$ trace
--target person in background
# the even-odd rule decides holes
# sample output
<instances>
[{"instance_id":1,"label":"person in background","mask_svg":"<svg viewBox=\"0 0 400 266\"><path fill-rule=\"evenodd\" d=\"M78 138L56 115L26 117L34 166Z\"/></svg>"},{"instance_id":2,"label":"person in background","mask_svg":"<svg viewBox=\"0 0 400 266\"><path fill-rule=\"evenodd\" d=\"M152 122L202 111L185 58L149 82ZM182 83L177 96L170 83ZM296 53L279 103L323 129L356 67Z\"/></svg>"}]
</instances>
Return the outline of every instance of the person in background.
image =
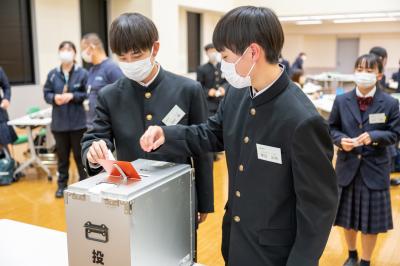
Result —
<instances>
[{"instance_id":1,"label":"person in background","mask_svg":"<svg viewBox=\"0 0 400 266\"><path fill-rule=\"evenodd\" d=\"M306 54L307 53L302 52L300 53L299 54L295 60L295 61L292 65L292 74L296 69L305 70L303 69L304 61L305 63L307 57Z\"/></svg>"},{"instance_id":2,"label":"person in background","mask_svg":"<svg viewBox=\"0 0 400 266\"><path fill-rule=\"evenodd\" d=\"M380 63L378 67L379 74L380 72L378 83L380 87L382 90L386 90L388 88L388 84L386 81L386 77L384 73L385 67L387 63L387 59L388 55L386 49L382 47L378 46L371 48L369 52L377 57L380 62ZM398 146L398 142L397 142L393 145L388 146L389 153L391 158L391 162L392 170L393 172L396 167L395 165L396 161L395 159L399 152ZM394 178L390 180L391 185L395 186L400 185L400 178L396 179L397 178Z\"/></svg>"},{"instance_id":3,"label":"person in background","mask_svg":"<svg viewBox=\"0 0 400 266\"><path fill-rule=\"evenodd\" d=\"M222 76L221 67L220 60L221 62L220 54L216 50L213 44L207 44L204 48L208 58L209 59L207 63L198 67L197 72L197 81L199 81L202 86L207 97L209 116L211 116L215 114L218 108L219 104L221 100L225 94L225 90L226 80Z\"/></svg>"},{"instance_id":4,"label":"person in background","mask_svg":"<svg viewBox=\"0 0 400 266\"><path fill-rule=\"evenodd\" d=\"M89 108L87 118L87 125L89 129L92 127L97 100L97 96L100 90L105 86L113 83L122 77L123 75L118 65L114 63L112 59L108 58L104 49L104 46L99 36L94 33L89 33L84 35L81 41L81 56L84 61L93 65L89 70L87 85L86 85L88 94L89 104Z\"/></svg>"},{"instance_id":5,"label":"person in background","mask_svg":"<svg viewBox=\"0 0 400 266\"><path fill-rule=\"evenodd\" d=\"M281 54L279 57L279 61L277 61L285 67L285 70L286 74L290 76L290 70L291 72L290 65L289 61L285 59Z\"/></svg>"},{"instance_id":6,"label":"person in background","mask_svg":"<svg viewBox=\"0 0 400 266\"><path fill-rule=\"evenodd\" d=\"M381 62L377 57L371 54L364 54L357 59L355 65L355 76L356 88L348 93L336 96L329 120L332 137L335 145L339 147L336 165L336 172L340 189L340 200L335 225L343 228L349 252L349 256L345 262L344 266L369 266L378 235L393 228L389 186L390 172L391 168L387 147L395 143L400 135L399 101L387 94L378 86L380 73L378 69ZM360 265L356 244L357 232L361 232L362 250Z\"/></svg>"},{"instance_id":7,"label":"person in background","mask_svg":"<svg viewBox=\"0 0 400 266\"><path fill-rule=\"evenodd\" d=\"M10 106L11 94L11 88L6 74L0 66L0 92L3 91L0 94L0 149L4 147L8 149L8 145L13 143L17 138L17 136L13 128L13 127L6 125L9 119L7 110Z\"/></svg>"},{"instance_id":8,"label":"person in background","mask_svg":"<svg viewBox=\"0 0 400 266\"><path fill-rule=\"evenodd\" d=\"M399 86L400 84L400 59L399 62L399 67L398 71L393 73L392 76L393 81L398 82L399 82Z\"/></svg>"},{"instance_id":9,"label":"person in background","mask_svg":"<svg viewBox=\"0 0 400 266\"><path fill-rule=\"evenodd\" d=\"M52 118L51 129L55 139L58 158L58 188L55 194L57 198L63 197L63 193L67 186L69 177L70 155L70 151L72 150L79 175L79 180L83 180L87 177L81 159L81 149L80 142L84 132L86 131L86 115L83 105L83 101L87 98L86 85L88 74L86 70L80 67L75 64L76 48L72 42L68 41L64 41L59 45L58 52L61 65L50 71L44 86L44 98L47 103L52 105Z\"/></svg>"},{"instance_id":10,"label":"person in background","mask_svg":"<svg viewBox=\"0 0 400 266\"><path fill-rule=\"evenodd\" d=\"M197 81L199 81L202 86L204 91L207 98L208 108L208 116L213 116L217 111L220 102L225 94L226 80L222 76L221 67L220 60L221 62L220 54L216 50L213 44L207 44L204 48L205 51L209 60L206 64L199 66L197 70ZM214 161L218 161L218 153L214 153Z\"/></svg>"},{"instance_id":11,"label":"person in background","mask_svg":"<svg viewBox=\"0 0 400 266\"><path fill-rule=\"evenodd\" d=\"M371 48L369 52L371 54L373 54L378 57L378 59L381 63L379 66L380 77L379 84L382 87L380 88L384 90L389 87L386 81L385 69L387 62L387 58L388 56L387 51L385 48L378 46L374 46L376 47Z\"/></svg>"},{"instance_id":12,"label":"person in background","mask_svg":"<svg viewBox=\"0 0 400 266\"><path fill-rule=\"evenodd\" d=\"M98 164L98 159L107 159L109 150L116 150L117 160L132 161L140 158L178 163L191 164L195 170L196 211L197 217L193 222L197 224L206 221L207 214L214 211L213 184L213 166L211 154L206 154L195 157L180 155L165 155L147 154L140 149L139 140L141 136L150 125L189 125L204 122L207 118L207 104L203 89L198 82L172 73L163 69L156 59L160 46L158 31L153 22L148 18L138 13L123 13L112 22L109 33L111 50L117 55L120 67L125 77L112 84L108 85L99 92L93 128L86 133L82 140L82 147L83 161L89 174L93 175L102 171L102 167Z\"/></svg>"},{"instance_id":13,"label":"person in background","mask_svg":"<svg viewBox=\"0 0 400 266\"><path fill-rule=\"evenodd\" d=\"M396 72L392 74L392 77L393 81L398 82L398 86L396 92L396 93L400 93L400 66L399 69L397 72ZM398 179L398 183L400 186L400 179ZM399 65L400 65L400 59L399 61Z\"/></svg>"},{"instance_id":14,"label":"person in background","mask_svg":"<svg viewBox=\"0 0 400 266\"><path fill-rule=\"evenodd\" d=\"M296 69L296 71L295 69L291 76L291 80L300 88L302 88L303 84L303 79L304 71L300 69Z\"/></svg>"},{"instance_id":15,"label":"person in background","mask_svg":"<svg viewBox=\"0 0 400 266\"><path fill-rule=\"evenodd\" d=\"M279 19L273 11L265 7L243 6L229 11L218 21L213 34L213 43L222 56L221 69L230 87L216 114L208 119L206 123L189 126L150 126L140 140L141 148L147 152L169 155L176 154L181 156L196 155L225 150L227 159L229 182L228 200L225 206L225 213L222 223L222 253L227 266L317 266L329 235L337 208L338 192L337 182L332 163L333 147L327 124L304 93L296 85L291 82L278 61L284 42L284 34Z\"/></svg>"}]
</instances>

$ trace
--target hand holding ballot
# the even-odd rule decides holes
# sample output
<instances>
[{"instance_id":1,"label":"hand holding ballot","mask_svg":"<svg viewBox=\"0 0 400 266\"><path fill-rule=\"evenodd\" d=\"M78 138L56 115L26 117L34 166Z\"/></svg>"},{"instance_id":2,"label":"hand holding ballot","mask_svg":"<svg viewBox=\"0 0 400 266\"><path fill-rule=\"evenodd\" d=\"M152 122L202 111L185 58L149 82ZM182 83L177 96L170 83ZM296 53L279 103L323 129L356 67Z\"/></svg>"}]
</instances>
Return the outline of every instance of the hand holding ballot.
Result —
<instances>
[{"instance_id":1,"label":"hand holding ballot","mask_svg":"<svg viewBox=\"0 0 400 266\"><path fill-rule=\"evenodd\" d=\"M140 139L140 144L142 149L147 152L150 152L157 149L162 145L164 144L165 140L164 132L160 126L150 126Z\"/></svg>"},{"instance_id":2,"label":"hand holding ballot","mask_svg":"<svg viewBox=\"0 0 400 266\"><path fill-rule=\"evenodd\" d=\"M370 136L368 132L365 132L359 136L355 138L342 138L341 141L341 145L344 151L349 152L355 148L361 146L366 145L370 145L372 141Z\"/></svg>"},{"instance_id":3,"label":"hand holding ballot","mask_svg":"<svg viewBox=\"0 0 400 266\"><path fill-rule=\"evenodd\" d=\"M87 158L90 163L95 164L99 164L99 160L112 159L113 159L113 155L112 154L108 148L104 140L100 140L98 141L93 141L91 145L87 154Z\"/></svg>"}]
</instances>

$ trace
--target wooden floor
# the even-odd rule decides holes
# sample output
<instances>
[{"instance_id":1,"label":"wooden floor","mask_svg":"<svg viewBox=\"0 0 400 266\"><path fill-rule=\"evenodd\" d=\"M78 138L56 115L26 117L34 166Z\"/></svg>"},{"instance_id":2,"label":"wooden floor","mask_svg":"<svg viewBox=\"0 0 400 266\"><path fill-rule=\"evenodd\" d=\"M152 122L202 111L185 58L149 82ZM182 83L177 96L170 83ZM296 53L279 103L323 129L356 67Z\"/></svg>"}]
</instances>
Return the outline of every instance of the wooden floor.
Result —
<instances>
[{"instance_id":1,"label":"wooden floor","mask_svg":"<svg viewBox=\"0 0 400 266\"><path fill-rule=\"evenodd\" d=\"M38 172L34 169L29 169L26 173L27 175L18 182L8 186L0 187L0 219L6 218L58 230L65 231L66 229L64 206L63 199L54 199L54 193L56 189L56 179L49 183L46 177L42 172ZM227 179L226 162L223 158L215 164L215 173L214 177L215 187L215 213L210 215L205 223L200 226L198 243L199 249L199 262L211 266L224 266L220 251L221 237L221 224L223 212L223 207L227 197ZM379 266L400 266L400 187L391 189L394 225L395 229L386 234L379 237L376 249L373 258L372 265ZM341 231L337 228L333 228L326 248L321 260L320 266L338 266L342 265L347 253L343 236ZM19 160L23 160L22 151L26 148L20 147L15 150L15 157ZM76 170L73 168L71 181L76 183L77 177Z\"/></svg>"}]
</instances>

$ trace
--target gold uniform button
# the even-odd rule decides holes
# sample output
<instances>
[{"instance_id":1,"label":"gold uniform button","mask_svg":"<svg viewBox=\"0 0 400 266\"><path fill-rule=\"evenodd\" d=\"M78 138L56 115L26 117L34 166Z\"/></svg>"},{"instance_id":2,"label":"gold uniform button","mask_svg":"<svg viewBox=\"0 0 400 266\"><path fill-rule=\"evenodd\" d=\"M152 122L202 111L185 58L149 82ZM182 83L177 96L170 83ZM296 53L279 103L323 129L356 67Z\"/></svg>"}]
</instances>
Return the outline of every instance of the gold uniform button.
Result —
<instances>
[{"instance_id":1,"label":"gold uniform button","mask_svg":"<svg viewBox=\"0 0 400 266\"><path fill-rule=\"evenodd\" d=\"M239 171L242 172L244 171L244 166L242 165L239 166Z\"/></svg>"},{"instance_id":2,"label":"gold uniform button","mask_svg":"<svg viewBox=\"0 0 400 266\"><path fill-rule=\"evenodd\" d=\"M244 143L246 144L250 141L249 137L246 136L244 139Z\"/></svg>"},{"instance_id":3,"label":"gold uniform button","mask_svg":"<svg viewBox=\"0 0 400 266\"><path fill-rule=\"evenodd\" d=\"M357 158L360 159L362 158L362 155L358 155Z\"/></svg>"},{"instance_id":4,"label":"gold uniform button","mask_svg":"<svg viewBox=\"0 0 400 266\"><path fill-rule=\"evenodd\" d=\"M241 196L241 195L240 191L236 191L235 193L238 198L242 197Z\"/></svg>"},{"instance_id":5,"label":"gold uniform button","mask_svg":"<svg viewBox=\"0 0 400 266\"><path fill-rule=\"evenodd\" d=\"M146 92L145 94L145 98L148 99L150 99L152 95L150 92Z\"/></svg>"},{"instance_id":6,"label":"gold uniform button","mask_svg":"<svg viewBox=\"0 0 400 266\"><path fill-rule=\"evenodd\" d=\"M151 121L153 117L152 116L151 114L148 114L146 117L147 120L150 121Z\"/></svg>"},{"instance_id":7,"label":"gold uniform button","mask_svg":"<svg viewBox=\"0 0 400 266\"><path fill-rule=\"evenodd\" d=\"M378 146L378 143L377 142L373 142L372 145L374 146Z\"/></svg>"},{"instance_id":8,"label":"gold uniform button","mask_svg":"<svg viewBox=\"0 0 400 266\"><path fill-rule=\"evenodd\" d=\"M238 223L239 221L240 223L240 217L238 216L234 216L234 221Z\"/></svg>"},{"instance_id":9,"label":"gold uniform button","mask_svg":"<svg viewBox=\"0 0 400 266\"><path fill-rule=\"evenodd\" d=\"M362 129L363 128L362 124L359 124L359 128Z\"/></svg>"},{"instance_id":10,"label":"gold uniform button","mask_svg":"<svg viewBox=\"0 0 400 266\"><path fill-rule=\"evenodd\" d=\"M252 108L250 111L250 114L254 116L256 115L256 109Z\"/></svg>"}]
</instances>

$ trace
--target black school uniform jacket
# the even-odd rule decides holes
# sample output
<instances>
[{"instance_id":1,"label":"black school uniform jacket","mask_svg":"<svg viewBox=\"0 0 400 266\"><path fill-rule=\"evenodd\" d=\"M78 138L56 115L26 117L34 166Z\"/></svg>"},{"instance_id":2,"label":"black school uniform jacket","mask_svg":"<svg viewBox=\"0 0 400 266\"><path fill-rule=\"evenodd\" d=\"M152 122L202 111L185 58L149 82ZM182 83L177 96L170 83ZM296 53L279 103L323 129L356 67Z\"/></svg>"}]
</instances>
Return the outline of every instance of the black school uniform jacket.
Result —
<instances>
[{"instance_id":1,"label":"black school uniform jacket","mask_svg":"<svg viewBox=\"0 0 400 266\"><path fill-rule=\"evenodd\" d=\"M219 108L217 114L201 125L187 127L181 126L163 127L167 142L156 151L156 153L199 155L207 152L226 151L229 176L229 193L223 225L223 238L222 249L224 257L229 266L316 266L326 244L336 212L338 200L338 190L335 173L331 163L333 148L327 124L318 113L313 105L300 89L284 73L274 84L263 93L252 100L248 89L230 88ZM273 153L257 153L257 145L262 149L273 150Z\"/></svg>"},{"instance_id":2,"label":"black school uniform jacket","mask_svg":"<svg viewBox=\"0 0 400 266\"><path fill-rule=\"evenodd\" d=\"M217 110L222 97L209 97L208 94L211 88L217 89L220 87L226 87L227 83L221 72L221 64L219 63L215 66L209 62L205 64L198 67L196 75L197 81L201 82L208 104L209 114L214 115Z\"/></svg>"},{"instance_id":3,"label":"black school uniform jacket","mask_svg":"<svg viewBox=\"0 0 400 266\"><path fill-rule=\"evenodd\" d=\"M193 80L171 73L160 68L158 75L152 83L147 87L142 86L138 83L125 77L110 85L105 86L99 93L92 129L85 134L82 140L82 159L90 176L97 173L103 169L90 169L86 155L93 141L103 139L111 150L116 150L118 160L131 161L141 158L163 161L192 164L190 156L182 155L158 155L145 153L140 147L139 140L147 128L152 125L165 125L162 121L173 108L177 105L185 114L178 124L189 125L204 122L207 118L207 104L200 84ZM193 158L193 165L195 170L198 211L206 213L213 212L213 177L212 158L211 154L204 154Z\"/></svg>"}]
</instances>

